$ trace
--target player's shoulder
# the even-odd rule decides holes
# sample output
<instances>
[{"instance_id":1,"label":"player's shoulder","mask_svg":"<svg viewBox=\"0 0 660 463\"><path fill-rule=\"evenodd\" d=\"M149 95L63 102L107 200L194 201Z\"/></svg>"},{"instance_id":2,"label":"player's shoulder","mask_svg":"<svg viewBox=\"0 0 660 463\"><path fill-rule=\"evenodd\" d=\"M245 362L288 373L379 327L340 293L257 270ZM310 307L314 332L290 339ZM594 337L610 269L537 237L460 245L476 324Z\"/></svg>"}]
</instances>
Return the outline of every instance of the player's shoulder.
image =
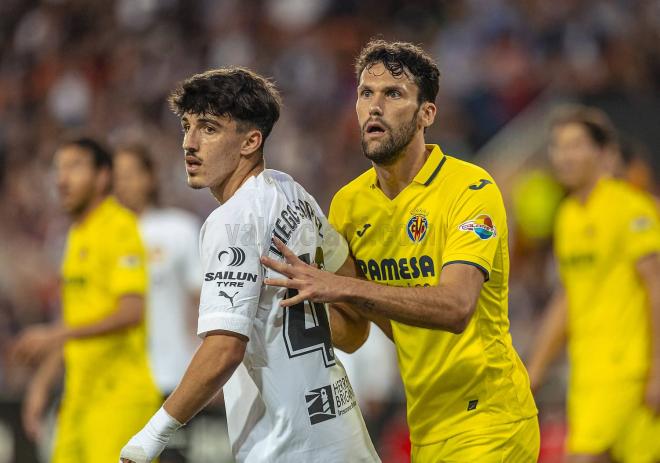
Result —
<instances>
[{"instance_id":1,"label":"player's shoulder","mask_svg":"<svg viewBox=\"0 0 660 463\"><path fill-rule=\"evenodd\" d=\"M374 185L376 177L375 169L372 167L339 189L335 194L333 198L333 203L346 202L359 195L364 191L370 189Z\"/></svg>"},{"instance_id":2,"label":"player's shoulder","mask_svg":"<svg viewBox=\"0 0 660 463\"><path fill-rule=\"evenodd\" d=\"M615 201L624 207L637 206L650 206L653 202L651 196L647 193L636 188L629 183L622 180L609 178L602 180L602 185L606 202L610 202Z\"/></svg>"},{"instance_id":3,"label":"player's shoulder","mask_svg":"<svg viewBox=\"0 0 660 463\"><path fill-rule=\"evenodd\" d=\"M211 212L205 221L204 227L227 224L243 224L254 221L260 217L264 217L264 211L268 211L271 200L273 191L263 173L259 175L249 178L236 192L234 195Z\"/></svg>"},{"instance_id":4,"label":"player's shoulder","mask_svg":"<svg viewBox=\"0 0 660 463\"><path fill-rule=\"evenodd\" d=\"M442 176L441 189L445 192L453 190L460 194L466 191L482 191L487 192L492 190L499 191L495 181L488 171L482 167L475 164L449 155L445 155L444 171Z\"/></svg>"},{"instance_id":5,"label":"player's shoulder","mask_svg":"<svg viewBox=\"0 0 660 463\"><path fill-rule=\"evenodd\" d=\"M134 229L137 234L138 230L138 219L135 213L122 205L113 197L107 197L101 205L102 220L98 221L98 225L106 230L115 230Z\"/></svg>"}]
</instances>

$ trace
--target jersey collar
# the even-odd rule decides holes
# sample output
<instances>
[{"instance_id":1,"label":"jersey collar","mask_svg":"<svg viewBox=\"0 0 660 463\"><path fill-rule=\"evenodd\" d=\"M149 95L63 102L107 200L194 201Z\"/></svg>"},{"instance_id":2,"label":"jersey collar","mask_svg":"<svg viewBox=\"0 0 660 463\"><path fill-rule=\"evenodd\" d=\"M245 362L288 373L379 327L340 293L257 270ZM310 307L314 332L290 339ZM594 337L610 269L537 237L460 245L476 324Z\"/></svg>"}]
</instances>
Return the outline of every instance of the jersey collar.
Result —
<instances>
[{"instance_id":1,"label":"jersey collar","mask_svg":"<svg viewBox=\"0 0 660 463\"><path fill-rule=\"evenodd\" d=\"M430 185L440 171L446 160L446 157L438 145L426 144L427 149L431 149L431 153L423 166L414 178L413 181L426 186Z\"/></svg>"}]
</instances>

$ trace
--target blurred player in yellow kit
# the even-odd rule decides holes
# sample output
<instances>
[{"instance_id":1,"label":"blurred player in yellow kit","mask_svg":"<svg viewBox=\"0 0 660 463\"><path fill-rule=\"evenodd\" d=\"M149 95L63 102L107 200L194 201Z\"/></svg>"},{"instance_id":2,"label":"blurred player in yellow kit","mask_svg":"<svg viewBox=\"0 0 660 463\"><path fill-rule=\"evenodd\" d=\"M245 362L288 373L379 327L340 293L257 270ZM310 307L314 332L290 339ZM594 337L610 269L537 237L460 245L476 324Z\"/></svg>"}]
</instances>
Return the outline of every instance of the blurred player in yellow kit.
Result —
<instances>
[{"instance_id":1,"label":"blurred player in yellow kit","mask_svg":"<svg viewBox=\"0 0 660 463\"><path fill-rule=\"evenodd\" d=\"M552 122L550 157L558 178L570 192L559 209L555 227L555 251L562 283L549 307L530 366L530 375L533 388L540 386L548 366L567 340L570 366L568 405L568 462L606 462L611 461L649 463L660 461L660 264L660 227L653 199L624 182L610 178L607 170L619 147L615 130L605 114L594 108L574 107L561 114Z\"/></svg>"},{"instance_id":2,"label":"blurred player in yellow kit","mask_svg":"<svg viewBox=\"0 0 660 463\"><path fill-rule=\"evenodd\" d=\"M304 300L347 304L378 323L396 344L400 369L406 393L413 462L536 463L539 450L539 428L527 373L512 345L508 316L508 277L509 267L507 222L502 196L492 177L481 168L444 154L438 145L425 144L425 131L435 121L439 71L425 51L409 43L372 41L362 51L356 65L358 81L356 109L362 138L362 151L374 166L335 194L328 219L348 243L357 266L369 281L338 276L313 268L282 247L289 265L266 258L264 263L291 279L266 282L298 290L298 295L283 302L286 307Z\"/></svg>"},{"instance_id":3,"label":"blurred player in yellow kit","mask_svg":"<svg viewBox=\"0 0 660 463\"><path fill-rule=\"evenodd\" d=\"M50 390L64 368L65 377L63 398L58 418L53 463L115 463L122 445L158 407L160 396L152 378L147 361L144 321L144 300L147 277L144 252L135 216L108 195L111 188L112 157L104 148L92 139L82 138L65 143L57 150L54 161L60 198L64 208L73 220L68 236L62 267L62 322L29 328L20 336L15 348L16 355L27 361L42 360L30 386L25 402L23 414L26 431L35 439L40 433L40 423Z\"/></svg>"}]
</instances>

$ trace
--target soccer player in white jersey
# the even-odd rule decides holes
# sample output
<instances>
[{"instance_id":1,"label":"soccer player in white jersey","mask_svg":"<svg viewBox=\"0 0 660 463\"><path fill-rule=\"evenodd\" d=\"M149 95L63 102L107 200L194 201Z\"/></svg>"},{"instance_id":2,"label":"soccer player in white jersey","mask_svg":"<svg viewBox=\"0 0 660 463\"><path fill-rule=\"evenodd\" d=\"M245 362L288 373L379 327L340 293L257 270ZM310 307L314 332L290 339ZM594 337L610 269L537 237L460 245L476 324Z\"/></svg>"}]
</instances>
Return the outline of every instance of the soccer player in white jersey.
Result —
<instances>
[{"instance_id":1,"label":"soccer player in white jersey","mask_svg":"<svg viewBox=\"0 0 660 463\"><path fill-rule=\"evenodd\" d=\"M153 159L146 146L137 144L123 146L115 152L113 185L115 194L122 204L138 215L141 234L147 249L149 264L148 331L150 361L155 380L163 396L169 395L181 379L198 343L194 338L194 326L196 307L199 297L202 271L199 259L198 236L201 224L194 215L181 209L160 207L157 175Z\"/></svg>"},{"instance_id":2,"label":"soccer player in white jersey","mask_svg":"<svg viewBox=\"0 0 660 463\"><path fill-rule=\"evenodd\" d=\"M227 68L196 75L183 82L170 98L171 107L181 119L184 135L183 145L188 183L192 188L208 188L221 205L209 216L200 233L200 252L204 270L197 332L203 339L179 385L149 422L121 451L121 462L144 463L156 458L177 428L192 418L223 386L232 450L238 462L322 462L326 463L379 462L343 366L334 358L333 343L342 348L355 332L364 332L364 321L343 310L306 302L283 310L279 302L292 295L287 290L263 285L263 279L279 276L261 266L261 256L281 257L273 239L284 241L302 259L324 266L328 271L349 272L348 246L330 226L315 200L288 175L264 168L263 145L279 115L280 99L272 83L245 68Z\"/></svg>"}]
</instances>

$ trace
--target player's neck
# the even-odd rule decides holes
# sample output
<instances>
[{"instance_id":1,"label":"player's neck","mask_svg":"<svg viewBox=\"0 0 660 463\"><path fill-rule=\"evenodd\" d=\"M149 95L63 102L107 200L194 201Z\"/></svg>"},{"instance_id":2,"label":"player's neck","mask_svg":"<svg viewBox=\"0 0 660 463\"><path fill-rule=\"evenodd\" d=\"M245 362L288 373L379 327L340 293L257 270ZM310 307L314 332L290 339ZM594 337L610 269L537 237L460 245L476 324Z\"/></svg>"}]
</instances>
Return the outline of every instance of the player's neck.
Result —
<instances>
[{"instance_id":1,"label":"player's neck","mask_svg":"<svg viewBox=\"0 0 660 463\"><path fill-rule=\"evenodd\" d=\"M572 191L572 195L581 203L584 204L588 201L591 194L600 180L607 176L604 174L600 174L592 177L589 180L579 187Z\"/></svg>"},{"instance_id":2,"label":"player's neck","mask_svg":"<svg viewBox=\"0 0 660 463\"><path fill-rule=\"evenodd\" d=\"M236 170L222 183L210 188L211 192L218 202L223 204L229 200L244 183L252 177L259 175L265 168L263 156L260 156L259 160L250 162L248 161L240 163Z\"/></svg>"},{"instance_id":3,"label":"player's neck","mask_svg":"<svg viewBox=\"0 0 660 463\"><path fill-rule=\"evenodd\" d=\"M415 137L407 147L402 155L392 165L380 165L374 164L378 179L378 183L381 189L386 196L391 199L395 198L404 188L410 184L421 169L428 158L431 150L426 148L423 136L419 137Z\"/></svg>"},{"instance_id":4,"label":"player's neck","mask_svg":"<svg viewBox=\"0 0 660 463\"><path fill-rule=\"evenodd\" d=\"M75 224L79 224L85 221L85 220L108 196L106 193L101 195L97 195L89 201L89 203L83 208L79 211L72 213L71 216Z\"/></svg>"}]
</instances>

